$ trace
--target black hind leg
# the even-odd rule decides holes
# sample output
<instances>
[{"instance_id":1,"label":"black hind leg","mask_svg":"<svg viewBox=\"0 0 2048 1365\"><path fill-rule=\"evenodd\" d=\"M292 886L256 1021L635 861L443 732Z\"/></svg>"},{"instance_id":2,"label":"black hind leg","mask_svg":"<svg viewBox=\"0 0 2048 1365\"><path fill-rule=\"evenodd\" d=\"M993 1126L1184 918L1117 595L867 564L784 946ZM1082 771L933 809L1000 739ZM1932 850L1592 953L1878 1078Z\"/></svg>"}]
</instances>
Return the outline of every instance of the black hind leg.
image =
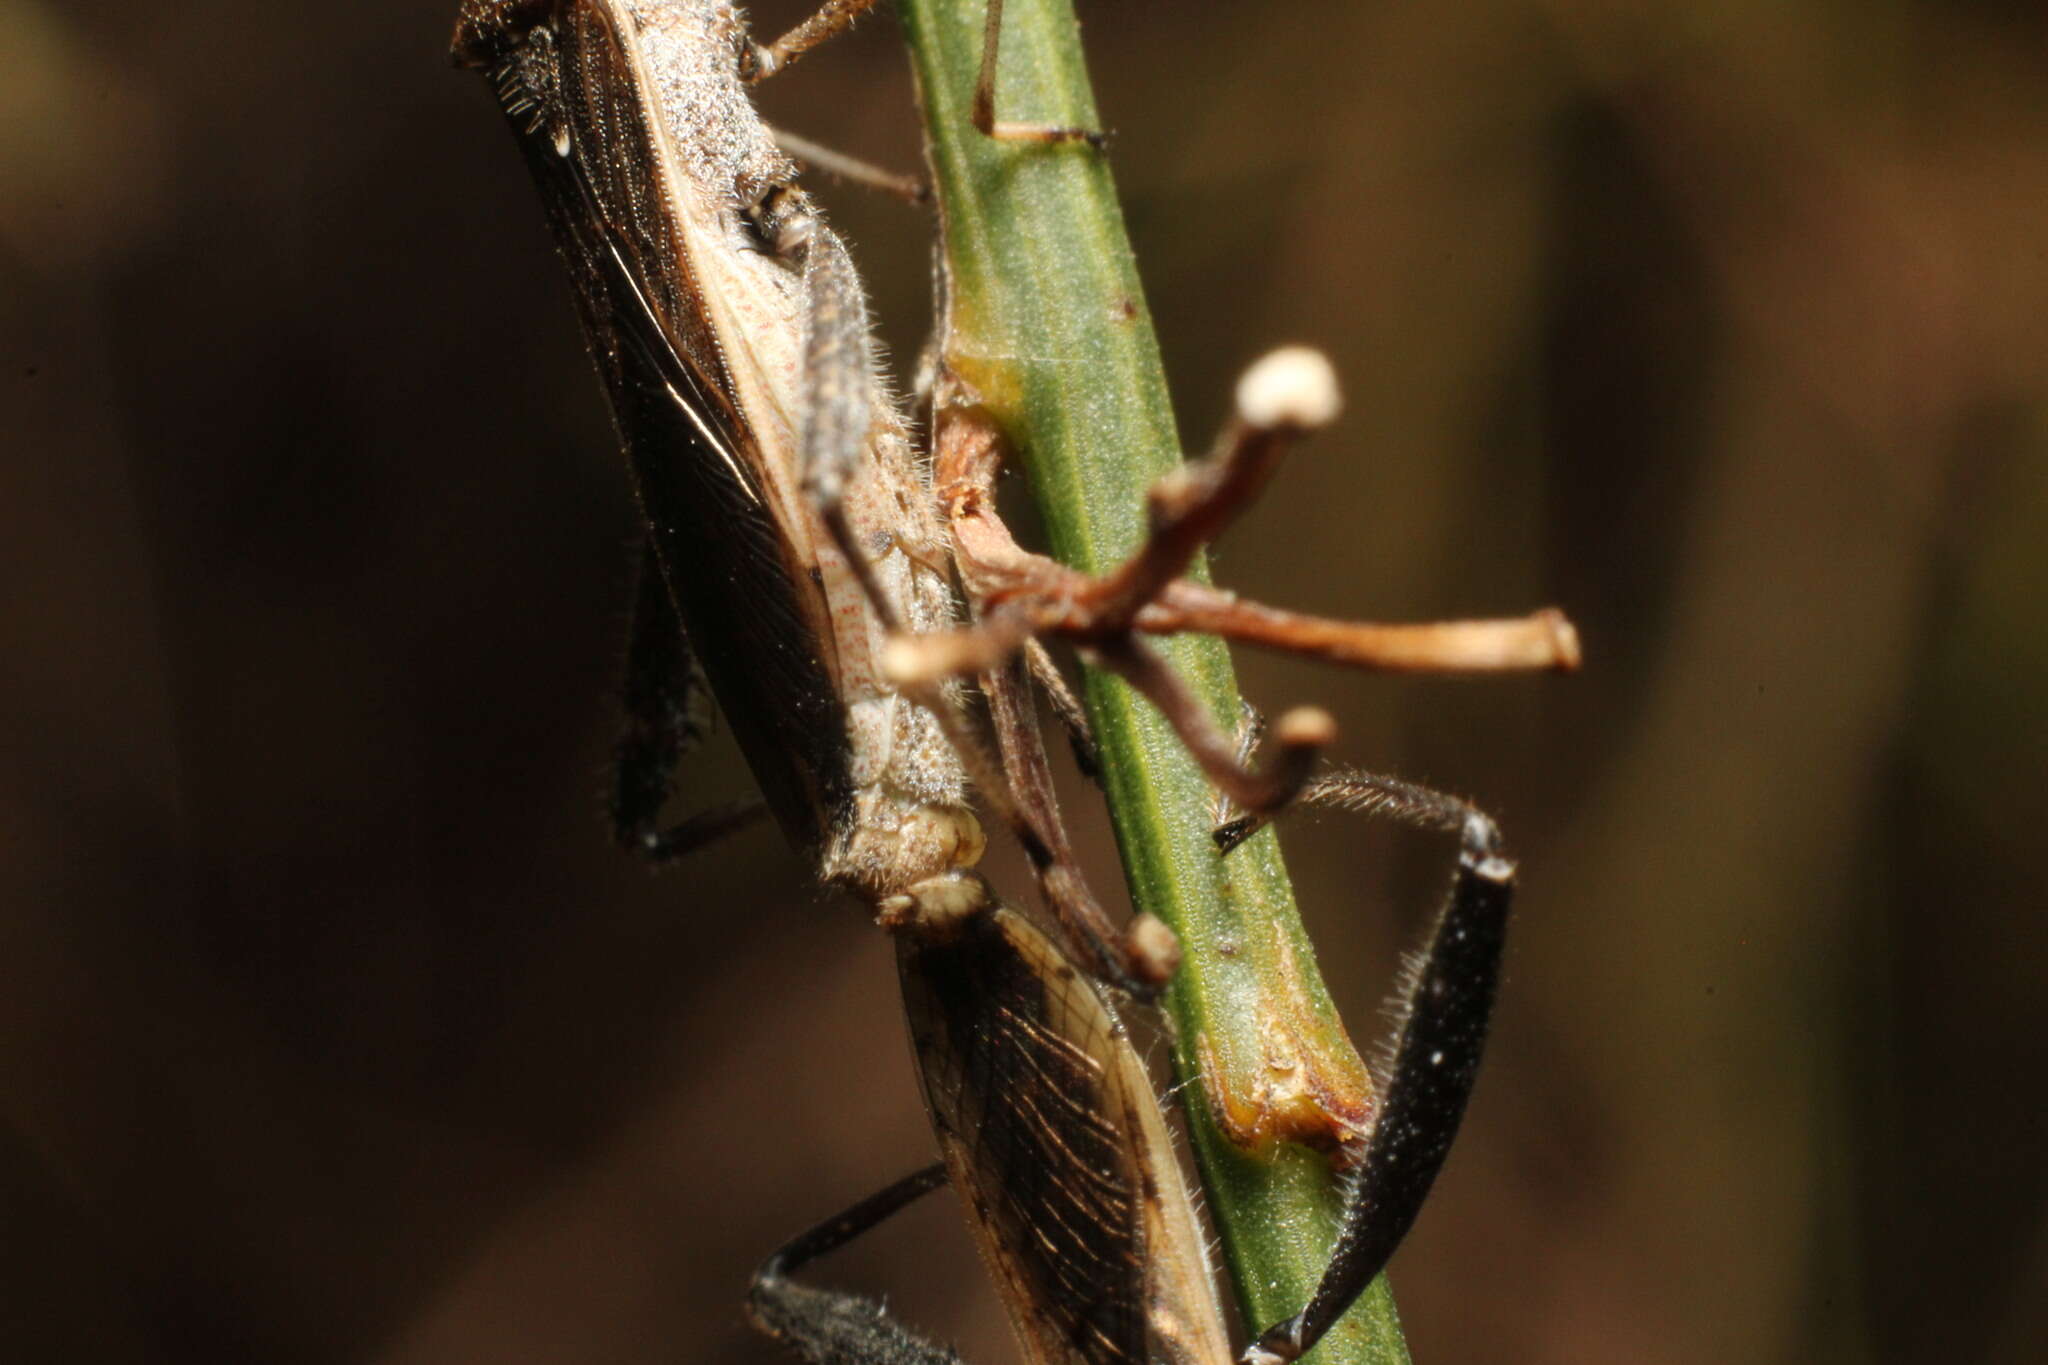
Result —
<instances>
[{"instance_id":1,"label":"black hind leg","mask_svg":"<svg viewBox=\"0 0 2048 1365\"><path fill-rule=\"evenodd\" d=\"M1398 1000L1399 1027L1373 1127L1362 1140L1351 1197L1337 1244L1319 1285L1300 1314L1267 1330L1243 1355L1244 1365L1277 1365L1295 1360L1315 1344L1386 1265L1418 1214L1456 1136L1474 1085L1498 985L1515 870L1491 818L1463 801L1399 779L1347 772L1320 779L1303 798L1456 834L1462 842L1452 887L1422 956L1408 969Z\"/></svg>"},{"instance_id":2,"label":"black hind leg","mask_svg":"<svg viewBox=\"0 0 2048 1365\"><path fill-rule=\"evenodd\" d=\"M958 1353L920 1338L890 1317L882 1304L857 1294L812 1288L788 1279L790 1273L856 1238L919 1197L947 1183L945 1166L936 1164L911 1175L797 1237L773 1254L757 1271L749 1295L749 1317L763 1333L787 1345L812 1365L959 1365Z\"/></svg>"}]
</instances>

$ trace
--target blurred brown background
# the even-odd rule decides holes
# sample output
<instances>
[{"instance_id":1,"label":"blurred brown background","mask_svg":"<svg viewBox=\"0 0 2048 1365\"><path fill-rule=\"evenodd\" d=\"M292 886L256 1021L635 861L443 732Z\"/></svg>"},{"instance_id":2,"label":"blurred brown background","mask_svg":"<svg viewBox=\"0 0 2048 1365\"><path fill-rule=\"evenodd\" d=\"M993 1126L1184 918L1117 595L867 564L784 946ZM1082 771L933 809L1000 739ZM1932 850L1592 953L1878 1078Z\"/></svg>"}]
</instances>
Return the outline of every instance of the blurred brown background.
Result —
<instances>
[{"instance_id":1,"label":"blurred brown background","mask_svg":"<svg viewBox=\"0 0 2048 1365\"><path fill-rule=\"evenodd\" d=\"M1115 162L1191 445L1206 442L1238 366L1274 342L1314 341L1336 356L1350 406L1221 550L1219 577L1280 602L1393 619L1568 606L1589 647L1579 679L1397 683L1244 659L1255 699L1331 705L1352 758L1466 791L1498 811L1524 861L1525 898L1503 1017L1466 1139L1394 1275L1418 1358L1434 1361L2035 1361L2048 1357L2041 781L2048 772L2048 22L2035 4L1190 4L1100 0L1083 7ZM881 936L811 887L766 830L658 878L614 854L599 812L633 551L624 477L534 195L483 83L443 61L453 3L0 2L0 593L0 1356L113 1361L774 1361L738 1313L748 1268L782 1236L928 1158ZM1445 873L1441 846L1305 820L1288 836L1305 906L1359 1035ZM768 91L771 114L798 131L906 168L918 155L904 59L886 15ZM836 1267L991 1364L1014 1358L951 1210L937 1204ZM832 190L900 356L927 326L928 227L900 205ZM746 789L724 742L692 770L709 797ZM1100 814L1080 798L1088 858L1113 888Z\"/></svg>"}]
</instances>

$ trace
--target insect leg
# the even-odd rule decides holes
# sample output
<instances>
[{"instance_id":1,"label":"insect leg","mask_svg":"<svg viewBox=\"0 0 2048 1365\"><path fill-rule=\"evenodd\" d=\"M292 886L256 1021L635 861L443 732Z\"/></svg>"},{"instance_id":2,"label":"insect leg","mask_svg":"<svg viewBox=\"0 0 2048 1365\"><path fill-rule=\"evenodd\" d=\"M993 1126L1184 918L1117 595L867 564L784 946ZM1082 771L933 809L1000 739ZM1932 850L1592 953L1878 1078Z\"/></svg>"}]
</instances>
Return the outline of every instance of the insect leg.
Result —
<instances>
[{"instance_id":1,"label":"insect leg","mask_svg":"<svg viewBox=\"0 0 2048 1365\"><path fill-rule=\"evenodd\" d=\"M994 100L1003 0L988 0L984 29L983 53L971 108L971 121L980 132L998 140L1043 143L1082 141L1100 149L1106 139L1101 131L1048 123L1003 121L995 118ZM750 46L742 75L752 83L764 80L790 65L807 52L843 32L880 0L827 0L818 11L772 42Z\"/></svg>"},{"instance_id":2,"label":"insect leg","mask_svg":"<svg viewBox=\"0 0 2048 1365\"><path fill-rule=\"evenodd\" d=\"M797 199L769 203L776 253L803 270L806 300L801 453L803 486L875 616L899 640L915 640L879 579L868 549L853 525L848 496L867 464L878 424L865 301L843 244ZM1048 796L1015 790L1013 755L994 753L940 679L901 683L900 691L932 714L983 800L1016 833L1039 876L1040 885L1060 922L1118 986L1143 993L1163 983L1167 953L1154 944L1137 953L1129 952L1075 870ZM1031 727L1020 720L1010 728L1019 735Z\"/></svg>"},{"instance_id":3,"label":"insect leg","mask_svg":"<svg viewBox=\"0 0 2048 1365\"><path fill-rule=\"evenodd\" d=\"M858 1237L910 1203L947 1183L946 1166L936 1163L901 1180L785 1244L757 1269L749 1294L749 1317L764 1334L791 1347L812 1365L958 1365L958 1353L929 1342L902 1327L877 1301L843 1291L821 1290L793 1282L788 1275Z\"/></svg>"},{"instance_id":4,"label":"insect leg","mask_svg":"<svg viewBox=\"0 0 2048 1365\"><path fill-rule=\"evenodd\" d=\"M778 255L801 267L805 285L803 403L801 449L803 486L883 625L899 629L890 598L880 587L867 548L860 543L849 521L846 500L850 486L859 472L877 416L874 407L877 384L869 341L869 322L859 278L841 240L810 210L807 200L784 199L776 205L775 248Z\"/></svg>"},{"instance_id":5,"label":"insect leg","mask_svg":"<svg viewBox=\"0 0 2048 1365\"><path fill-rule=\"evenodd\" d=\"M1092 779L1100 774L1100 761L1091 723L1080 700L1042 643L1037 638L1029 638L1022 645L1023 658L1030 678L1043 691L1054 714L1066 735L1076 763L1083 775Z\"/></svg>"},{"instance_id":6,"label":"insect leg","mask_svg":"<svg viewBox=\"0 0 2048 1365\"><path fill-rule=\"evenodd\" d=\"M918 177L891 171L777 127L772 133L779 148L795 160L840 179L877 190L916 205L929 204L933 198L930 186Z\"/></svg>"},{"instance_id":7,"label":"insect leg","mask_svg":"<svg viewBox=\"0 0 2048 1365\"><path fill-rule=\"evenodd\" d=\"M998 120L995 116L995 85L998 66L1003 0L988 0L984 30L983 52L971 107L971 121L978 131L996 140L1041 143L1084 142L1099 150L1107 141L1104 132L1069 125Z\"/></svg>"},{"instance_id":8,"label":"insect leg","mask_svg":"<svg viewBox=\"0 0 2048 1365\"><path fill-rule=\"evenodd\" d=\"M1267 733L1267 720L1263 713L1247 701L1240 699L1240 719L1236 734L1236 761L1247 768ZM1213 808L1212 823L1218 830L1244 813L1228 794L1219 790L1215 795ZM1226 853L1235 847L1234 843L1221 850Z\"/></svg>"},{"instance_id":9,"label":"insect leg","mask_svg":"<svg viewBox=\"0 0 2048 1365\"><path fill-rule=\"evenodd\" d=\"M609 807L615 837L622 846L658 862L675 858L751 824L767 812L759 798L712 808L664 829L659 823L661 809L673 792L675 770L682 756L699 742L708 728L710 700L708 687L677 612L652 545L644 551L630 632L624 689L625 726L616 747Z\"/></svg>"},{"instance_id":10,"label":"insect leg","mask_svg":"<svg viewBox=\"0 0 2048 1365\"><path fill-rule=\"evenodd\" d=\"M769 44L751 44L743 64L742 75L750 83L757 83L776 74L808 52L850 28L857 19L878 4L881 0L826 0L817 11Z\"/></svg>"},{"instance_id":11,"label":"insect leg","mask_svg":"<svg viewBox=\"0 0 2048 1365\"><path fill-rule=\"evenodd\" d=\"M979 676L979 687L986 701L997 758L1008 792L1005 814L1037 878L1040 891L1066 936L1071 955L1093 963L1099 978L1139 997L1150 998L1171 976L1179 961L1179 942L1158 918L1142 912L1118 930L1094 897L1074 855L1056 800L1025 665L1015 659L1001 668Z\"/></svg>"},{"instance_id":12,"label":"insect leg","mask_svg":"<svg viewBox=\"0 0 2048 1365\"><path fill-rule=\"evenodd\" d=\"M1302 1312L1266 1331L1241 1357L1243 1365L1274 1365L1295 1360L1314 1345L1385 1265L1412 1225L1454 1140L1472 1091L1497 990L1515 870L1492 819L1462 800L1398 779L1351 772L1342 775L1351 809L1458 834L1462 844L1452 889L1422 955L1411 964L1396 1002L1400 1023L1390 1056L1372 1129L1365 1135L1339 1240L1321 1280Z\"/></svg>"}]
</instances>

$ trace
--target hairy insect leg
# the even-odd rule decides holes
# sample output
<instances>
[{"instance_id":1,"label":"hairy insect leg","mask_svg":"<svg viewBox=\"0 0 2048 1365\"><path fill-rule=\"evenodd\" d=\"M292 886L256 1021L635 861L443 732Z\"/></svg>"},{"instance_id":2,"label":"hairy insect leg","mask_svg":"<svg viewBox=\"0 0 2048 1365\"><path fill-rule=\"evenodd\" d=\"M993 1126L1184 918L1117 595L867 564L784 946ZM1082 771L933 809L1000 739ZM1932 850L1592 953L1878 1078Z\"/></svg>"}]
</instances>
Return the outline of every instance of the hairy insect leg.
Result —
<instances>
[{"instance_id":1,"label":"hairy insect leg","mask_svg":"<svg viewBox=\"0 0 2048 1365\"><path fill-rule=\"evenodd\" d=\"M769 1257L757 1270L749 1294L749 1317L764 1334L790 1347L813 1365L958 1365L958 1353L920 1338L893 1319L882 1304L860 1295L800 1285L787 1278L792 1272L850 1242L919 1198L947 1183L946 1166L937 1163L901 1180L792 1240Z\"/></svg>"},{"instance_id":2,"label":"hairy insect leg","mask_svg":"<svg viewBox=\"0 0 2048 1365\"><path fill-rule=\"evenodd\" d=\"M1034 637L1023 641L1022 653L1029 677L1043 691L1056 718L1065 734L1077 765L1085 777L1094 778L1100 774L1100 760L1092 727L1082 703L1043 644Z\"/></svg>"},{"instance_id":3,"label":"hairy insect leg","mask_svg":"<svg viewBox=\"0 0 2048 1365\"><path fill-rule=\"evenodd\" d=\"M772 133L779 148L795 160L840 179L891 195L916 205L928 204L932 198L931 187L919 177L895 172L841 152L777 127Z\"/></svg>"},{"instance_id":4,"label":"hairy insect leg","mask_svg":"<svg viewBox=\"0 0 2048 1365\"><path fill-rule=\"evenodd\" d=\"M852 522L847 499L863 468L874 422L865 301L841 241L805 212L782 217L775 229L776 250L803 270L808 301L804 360L803 487L877 618L900 641L922 638L908 634ZM1044 797L1016 790L1020 776L1030 773L1009 754L992 753L942 679L902 682L901 691L933 715L977 791L1017 836L1039 874L1040 886L1058 919L1110 980L1123 989L1150 994L1171 970L1159 967L1172 954L1159 946L1157 932L1143 935L1148 948L1131 952L1092 897L1074 865L1047 788ZM992 698L1000 702L1011 695L990 683ZM1018 734L1030 727L1020 720L1011 728Z\"/></svg>"},{"instance_id":5,"label":"hairy insect leg","mask_svg":"<svg viewBox=\"0 0 2048 1365\"><path fill-rule=\"evenodd\" d=\"M856 20L879 4L881 0L826 0L819 9L773 41L765 44L751 44L744 60L742 75L750 83L757 83L778 73L810 51L846 31Z\"/></svg>"},{"instance_id":6,"label":"hairy insect leg","mask_svg":"<svg viewBox=\"0 0 2048 1365\"><path fill-rule=\"evenodd\" d=\"M784 197L771 207L778 216L772 234L777 255L800 267L805 283L801 464L803 487L877 615L890 630L899 628L889 595L882 590L866 547L860 544L849 519L847 501L850 486L859 473L876 416L870 403L875 389L866 305L859 279L842 242L810 211L807 199Z\"/></svg>"},{"instance_id":7,"label":"hairy insect leg","mask_svg":"<svg viewBox=\"0 0 2048 1365\"><path fill-rule=\"evenodd\" d=\"M1433 810L1471 810L1465 802L1402 779L1345 768L1333 768L1314 775L1303 784L1291 805L1397 819L1419 827L1456 829L1440 820L1418 813ZM1277 809L1260 812L1239 811L1224 803L1212 836L1222 853L1232 852L1282 812ZM1255 744L1264 727L1263 717L1247 717L1247 731L1241 733L1240 742Z\"/></svg>"},{"instance_id":8,"label":"hairy insect leg","mask_svg":"<svg viewBox=\"0 0 2048 1365\"><path fill-rule=\"evenodd\" d=\"M1267 734L1267 722L1263 713L1247 701L1239 699L1240 719L1236 734L1236 762L1247 767ZM1228 793L1219 789L1215 792L1212 819L1212 836L1244 813ZM1226 853L1235 847L1234 843L1221 849Z\"/></svg>"},{"instance_id":9,"label":"hairy insect leg","mask_svg":"<svg viewBox=\"0 0 2048 1365\"><path fill-rule=\"evenodd\" d=\"M1003 0L988 0L984 25L983 52L971 109L971 120L978 131L997 140L1042 143L1082 141L1100 149L1106 139L1102 132L1068 125L997 120L994 108L995 82L998 67ZM750 45L742 73L749 82L759 82L786 68L806 53L848 29L880 0L827 0L816 12L770 43Z\"/></svg>"},{"instance_id":10,"label":"hairy insect leg","mask_svg":"<svg viewBox=\"0 0 2048 1365\"><path fill-rule=\"evenodd\" d=\"M660 826L660 812L674 791L674 775L681 758L700 741L709 728L710 692L669 591L657 556L650 545L644 552L629 637L623 696L625 724L615 750L613 781L608 804L614 835L621 846L661 863L704 846L762 818L767 807L757 798L712 808L667 827Z\"/></svg>"},{"instance_id":11,"label":"hairy insect leg","mask_svg":"<svg viewBox=\"0 0 2048 1365\"><path fill-rule=\"evenodd\" d=\"M1033 868L1043 896L1068 939L1069 954L1094 963L1098 977L1127 992L1149 998L1171 977L1179 962L1179 941L1162 921L1142 911L1121 929L1116 928L1089 888L1068 839L1059 809L1028 683L1030 669L1015 659L1002 669L980 676L979 685L987 703L998 758L1007 787L1014 834Z\"/></svg>"},{"instance_id":12,"label":"hairy insect leg","mask_svg":"<svg viewBox=\"0 0 2048 1365\"><path fill-rule=\"evenodd\" d=\"M1100 130L1041 122L998 120L995 115L995 87L998 68L1003 0L987 0L982 56L971 106L971 121L978 131L996 140L1048 144L1081 141L1099 150L1107 143L1106 135Z\"/></svg>"},{"instance_id":13,"label":"hairy insect leg","mask_svg":"<svg viewBox=\"0 0 2048 1365\"><path fill-rule=\"evenodd\" d=\"M1465 801L1398 779L1353 772L1331 776L1332 790L1341 779L1348 808L1458 835L1462 843L1453 885L1424 950L1408 967L1394 1009L1400 1021L1384 1072L1374 1124L1359 1143L1350 1196L1337 1243L1324 1274L1301 1313L1267 1330L1242 1356L1243 1365L1277 1365L1297 1359L1317 1342L1385 1266L1413 1223L1456 1137L1474 1084L1497 991L1515 870L1492 819Z\"/></svg>"}]
</instances>

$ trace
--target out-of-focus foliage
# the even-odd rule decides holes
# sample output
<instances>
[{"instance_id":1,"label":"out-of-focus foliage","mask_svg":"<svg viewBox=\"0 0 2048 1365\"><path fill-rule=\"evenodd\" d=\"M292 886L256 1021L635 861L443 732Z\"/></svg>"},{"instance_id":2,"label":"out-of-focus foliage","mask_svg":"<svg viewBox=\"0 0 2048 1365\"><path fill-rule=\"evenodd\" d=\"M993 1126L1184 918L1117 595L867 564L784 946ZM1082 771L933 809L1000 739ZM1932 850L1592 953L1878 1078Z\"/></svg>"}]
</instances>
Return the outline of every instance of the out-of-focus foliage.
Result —
<instances>
[{"instance_id":1,"label":"out-of-focus foliage","mask_svg":"<svg viewBox=\"0 0 2048 1365\"><path fill-rule=\"evenodd\" d=\"M1588 670L1576 680L1388 683L1246 658L1247 691L1269 707L1312 698L1339 713L1345 757L1453 786L1498 810L1524 863L1525 900L1501 1027L1467 1137L1395 1274L1417 1354L1443 1360L2035 1361L2048 1349L2042 1112L2048 935L2035 835L2048 754L2048 20L2025 6L1184 5L1106 0L1085 12L1097 85L1190 445L1206 440L1238 366L1273 342L1311 340L1335 356L1350 406L1222 548L1218 577L1281 602L1393 618L1566 605L1587 636ZM536 203L482 83L442 64L449 6L3 2L0 68L0 508L9 640L0 680L0 1317L13 1355L76 1359L766 1359L737 1313L747 1268L780 1237L927 1157L881 936L812 892L767 832L655 879L612 852L597 802L630 572L631 503ZM1441 884L1444 849L1330 820L1288 834L1304 905L1361 1039L1396 954ZM902 53L882 18L765 92L788 127L900 166L917 155ZM1009 1350L950 1212L938 1204L847 1268L991 1362ZM834 194L899 354L913 354L927 320L928 228L897 204ZM714 798L745 788L734 755L717 745L692 776ZM1100 819L1076 789L1085 852L1112 887Z\"/></svg>"}]
</instances>

